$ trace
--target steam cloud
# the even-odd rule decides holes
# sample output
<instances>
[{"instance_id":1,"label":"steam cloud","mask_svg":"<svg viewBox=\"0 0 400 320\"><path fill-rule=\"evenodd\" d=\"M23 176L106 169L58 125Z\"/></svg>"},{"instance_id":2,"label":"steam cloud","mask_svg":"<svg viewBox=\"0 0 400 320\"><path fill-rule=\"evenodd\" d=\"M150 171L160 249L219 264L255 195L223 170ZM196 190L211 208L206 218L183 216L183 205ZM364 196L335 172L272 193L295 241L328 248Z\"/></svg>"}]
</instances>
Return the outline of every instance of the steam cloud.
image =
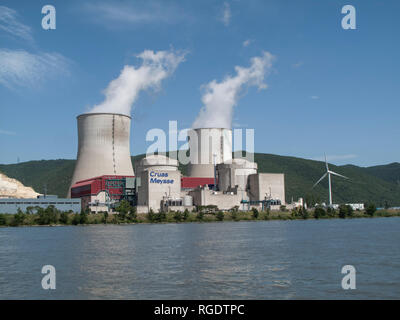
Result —
<instances>
[{"instance_id":1,"label":"steam cloud","mask_svg":"<svg viewBox=\"0 0 400 320\"><path fill-rule=\"evenodd\" d=\"M184 61L184 53L179 53L172 51L161 51L155 52L150 50L146 50L136 56L142 60L142 63L138 68L130 65L125 65L118 78L112 80L104 91L105 99L102 103L94 106L89 112L93 113L97 112L118 113L130 115L132 106L137 99L139 94L143 90L152 89L156 91L160 89L162 80L172 75L180 63Z\"/></svg>"},{"instance_id":2,"label":"steam cloud","mask_svg":"<svg viewBox=\"0 0 400 320\"><path fill-rule=\"evenodd\" d=\"M270 71L274 57L268 52L264 52L261 56L252 58L250 67L246 68L238 66L235 67L236 76L227 76L221 83L214 80L204 86L205 92L202 97L203 106L200 111L192 126L194 128L231 128L233 115L233 109L237 104L243 87L256 86L260 89L265 89L268 87L264 82L265 75Z\"/></svg>"}]
</instances>

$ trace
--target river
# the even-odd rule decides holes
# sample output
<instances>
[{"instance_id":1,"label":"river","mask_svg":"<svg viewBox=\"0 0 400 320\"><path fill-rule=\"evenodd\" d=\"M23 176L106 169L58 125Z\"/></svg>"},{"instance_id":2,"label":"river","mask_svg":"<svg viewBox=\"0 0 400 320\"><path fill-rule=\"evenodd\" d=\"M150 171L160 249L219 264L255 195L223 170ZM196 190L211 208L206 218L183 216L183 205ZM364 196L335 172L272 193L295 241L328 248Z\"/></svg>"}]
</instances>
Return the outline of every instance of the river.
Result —
<instances>
[{"instance_id":1,"label":"river","mask_svg":"<svg viewBox=\"0 0 400 320\"><path fill-rule=\"evenodd\" d=\"M110 225L0 228L0 299L400 299L400 218L392 218L276 221L167 224ZM53 265L56 271L56 290L44 290L41 284L42 276L41 270L44 265ZM343 290L341 284L344 275L340 271L344 265L353 265L356 271L356 290Z\"/></svg>"}]
</instances>

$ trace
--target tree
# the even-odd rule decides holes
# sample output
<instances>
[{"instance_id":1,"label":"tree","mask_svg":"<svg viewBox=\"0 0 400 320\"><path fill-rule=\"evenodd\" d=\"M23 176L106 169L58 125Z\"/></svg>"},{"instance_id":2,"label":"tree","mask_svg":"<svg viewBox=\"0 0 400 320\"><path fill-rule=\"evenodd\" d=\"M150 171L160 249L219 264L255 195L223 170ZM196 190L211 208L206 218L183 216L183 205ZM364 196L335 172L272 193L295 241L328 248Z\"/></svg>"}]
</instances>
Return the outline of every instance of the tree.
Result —
<instances>
[{"instance_id":1,"label":"tree","mask_svg":"<svg viewBox=\"0 0 400 320\"><path fill-rule=\"evenodd\" d=\"M320 208L319 206L315 208L314 213L314 218L317 219L318 219L326 215L326 211L321 207Z\"/></svg>"},{"instance_id":2,"label":"tree","mask_svg":"<svg viewBox=\"0 0 400 320\"><path fill-rule=\"evenodd\" d=\"M342 219L346 218L348 209L347 206L342 204L342 205L339 206L339 218L343 218Z\"/></svg>"},{"instance_id":3,"label":"tree","mask_svg":"<svg viewBox=\"0 0 400 320\"><path fill-rule=\"evenodd\" d=\"M216 215L217 220L219 221L223 221L224 219L224 213L222 211L218 211Z\"/></svg>"},{"instance_id":4,"label":"tree","mask_svg":"<svg viewBox=\"0 0 400 320\"><path fill-rule=\"evenodd\" d=\"M366 207L365 211L368 215L372 217L377 210L376 205L372 203L368 203Z\"/></svg>"},{"instance_id":5,"label":"tree","mask_svg":"<svg viewBox=\"0 0 400 320\"><path fill-rule=\"evenodd\" d=\"M326 211L328 216L330 217L334 217L336 213L335 209L331 207L327 207L327 210Z\"/></svg>"},{"instance_id":6,"label":"tree","mask_svg":"<svg viewBox=\"0 0 400 320\"><path fill-rule=\"evenodd\" d=\"M7 222L6 221L5 215L4 214L0 214L0 225L6 225Z\"/></svg>"},{"instance_id":7,"label":"tree","mask_svg":"<svg viewBox=\"0 0 400 320\"><path fill-rule=\"evenodd\" d=\"M62 212L60 216L60 222L63 224L68 224L68 213L66 212Z\"/></svg>"},{"instance_id":8,"label":"tree","mask_svg":"<svg viewBox=\"0 0 400 320\"><path fill-rule=\"evenodd\" d=\"M166 220L166 213L163 211L161 210L157 213L156 218L156 219L158 222L162 222Z\"/></svg>"},{"instance_id":9,"label":"tree","mask_svg":"<svg viewBox=\"0 0 400 320\"><path fill-rule=\"evenodd\" d=\"M28 206L26 209L26 214L31 215L29 214L33 214L34 207L32 206Z\"/></svg>"},{"instance_id":10,"label":"tree","mask_svg":"<svg viewBox=\"0 0 400 320\"><path fill-rule=\"evenodd\" d=\"M41 225L45 225L54 224L58 222L58 210L52 205L51 205L44 209L40 207L36 207L36 211L38 215L38 223Z\"/></svg>"},{"instance_id":11,"label":"tree","mask_svg":"<svg viewBox=\"0 0 400 320\"><path fill-rule=\"evenodd\" d=\"M348 205L347 206L347 216L349 217L353 217L354 215L354 210L352 206Z\"/></svg>"},{"instance_id":12,"label":"tree","mask_svg":"<svg viewBox=\"0 0 400 320\"><path fill-rule=\"evenodd\" d=\"M131 205L131 208L128 213L128 220L132 222L136 222L137 220L137 212L136 207L132 207Z\"/></svg>"},{"instance_id":13,"label":"tree","mask_svg":"<svg viewBox=\"0 0 400 320\"><path fill-rule=\"evenodd\" d=\"M17 226L23 224L24 218L25 220L25 215L23 211L19 208L18 208L17 212L13 217L11 221L11 225L13 226Z\"/></svg>"},{"instance_id":14,"label":"tree","mask_svg":"<svg viewBox=\"0 0 400 320\"><path fill-rule=\"evenodd\" d=\"M204 215L203 211L199 211L196 216L197 220L202 221L204 217Z\"/></svg>"},{"instance_id":15,"label":"tree","mask_svg":"<svg viewBox=\"0 0 400 320\"><path fill-rule=\"evenodd\" d=\"M86 211L85 210L81 210L81 212L79 216L79 223L82 224L87 224L88 220L88 215Z\"/></svg>"},{"instance_id":16,"label":"tree","mask_svg":"<svg viewBox=\"0 0 400 320\"><path fill-rule=\"evenodd\" d=\"M306 220L307 219L309 218L309 214L306 208L304 207L303 206L300 210L300 214L302 218Z\"/></svg>"},{"instance_id":17,"label":"tree","mask_svg":"<svg viewBox=\"0 0 400 320\"><path fill-rule=\"evenodd\" d=\"M118 205L115 209L116 212L118 212L118 216L119 220L124 221L125 221L129 213L131 212L132 208L130 204L127 200L121 200Z\"/></svg>"},{"instance_id":18,"label":"tree","mask_svg":"<svg viewBox=\"0 0 400 320\"><path fill-rule=\"evenodd\" d=\"M154 222L155 220L155 214L152 208L151 208L148 213L147 217L150 222Z\"/></svg>"},{"instance_id":19,"label":"tree","mask_svg":"<svg viewBox=\"0 0 400 320\"><path fill-rule=\"evenodd\" d=\"M174 215L174 218L176 222L180 222L182 219L182 213L180 211L176 211Z\"/></svg>"},{"instance_id":20,"label":"tree","mask_svg":"<svg viewBox=\"0 0 400 320\"><path fill-rule=\"evenodd\" d=\"M79 224L81 219L80 220L80 215L78 214L74 214L72 221L73 226L74 225L78 225Z\"/></svg>"},{"instance_id":21,"label":"tree","mask_svg":"<svg viewBox=\"0 0 400 320\"><path fill-rule=\"evenodd\" d=\"M354 212L353 208L349 205L348 205L343 204L339 206L339 217L343 219L344 218L349 217L353 217L354 213Z\"/></svg>"},{"instance_id":22,"label":"tree","mask_svg":"<svg viewBox=\"0 0 400 320\"><path fill-rule=\"evenodd\" d=\"M186 208L183 213L183 217L182 217L184 221L187 221L189 217L189 210Z\"/></svg>"}]
</instances>

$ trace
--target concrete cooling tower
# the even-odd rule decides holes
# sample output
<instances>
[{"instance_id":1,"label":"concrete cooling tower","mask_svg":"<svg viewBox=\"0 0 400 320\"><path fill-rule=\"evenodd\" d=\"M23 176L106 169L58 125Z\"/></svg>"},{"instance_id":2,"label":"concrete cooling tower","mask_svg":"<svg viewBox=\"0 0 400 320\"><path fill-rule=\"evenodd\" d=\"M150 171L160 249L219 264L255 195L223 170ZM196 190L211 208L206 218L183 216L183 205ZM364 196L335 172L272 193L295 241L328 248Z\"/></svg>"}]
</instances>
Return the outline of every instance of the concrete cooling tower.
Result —
<instances>
[{"instance_id":1,"label":"concrete cooling tower","mask_svg":"<svg viewBox=\"0 0 400 320\"><path fill-rule=\"evenodd\" d=\"M214 178L214 164L219 164L232 160L232 130L223 128L200 128L198 129L193 129L188 131L189 146L190 152L190 163L188 166L188 177L203 177Z\"/></svg>"},{"instance_id":2,"label":"concrete cooling tower","mask_svg":"<svg viewBox=\"0 0 400 320\"><path fill-rule=\"evenodd\" d=\"M71 187L78 181L104 175L110 175L133 176L134 174L131 160L130 147L130 131L131 117L122 114L104 113L88 113L77 116L78 132L78 149L77 160L71 184Z\"/></svg>"}]
</instances>

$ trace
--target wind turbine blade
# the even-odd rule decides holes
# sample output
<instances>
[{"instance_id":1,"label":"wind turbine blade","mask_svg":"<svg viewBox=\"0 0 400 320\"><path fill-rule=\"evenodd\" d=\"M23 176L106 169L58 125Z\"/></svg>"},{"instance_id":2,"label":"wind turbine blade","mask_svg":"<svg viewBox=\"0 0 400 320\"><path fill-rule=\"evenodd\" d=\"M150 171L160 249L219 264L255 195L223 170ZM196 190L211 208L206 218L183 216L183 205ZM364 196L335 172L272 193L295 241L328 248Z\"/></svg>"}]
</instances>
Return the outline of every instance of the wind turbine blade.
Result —
<instances>
[{"instance_id":1,"label":"wind turbine blade","mask_svg":"<svg viewBox=\"0 0 400 320\"><path fill-rule=\"evenodd\" d=\"M313 185L312 189L313 188L317 185L319 184L317 183L319 183L326 177L328 173L326 173Z\"/></svg>"},{"instance_id":2,"label":"wind turbine blade","mask_svg":"<svg viewBox=\"0 0 400 320\"><path fill-rule=\"evenodd\" d=\"M325 163L327 171L328 172L329 171L329 167L328 166L326 153L324 154L325 156Z\"/></svg>"},{"instance_id":3,"label":"wind turbine blade","mask_svg":"<svg viewBox=\"0 0 400 320\"><path fill-rule=\"evenodd\" d=\"M340 174L336 173L332 171L329 171L329 173L334 175L347 179L351 179L347 177Z\"/></svg>"}]
</instances>

